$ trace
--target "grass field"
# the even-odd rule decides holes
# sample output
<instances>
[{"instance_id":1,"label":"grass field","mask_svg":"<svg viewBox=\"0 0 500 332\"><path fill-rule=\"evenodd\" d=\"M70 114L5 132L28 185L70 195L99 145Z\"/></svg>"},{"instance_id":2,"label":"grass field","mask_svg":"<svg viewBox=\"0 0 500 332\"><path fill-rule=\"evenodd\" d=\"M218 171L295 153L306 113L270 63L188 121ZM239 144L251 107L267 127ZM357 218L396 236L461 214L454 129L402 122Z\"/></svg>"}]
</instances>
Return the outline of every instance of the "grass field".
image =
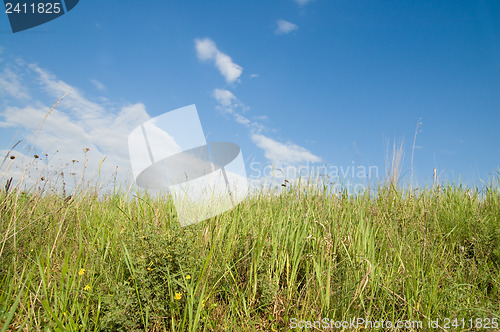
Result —
<instances>
[{"instance_id":1,"label":"grass field","mask_svg":"<svg viewBox=\"0 0 500 332\"><path fill-rule=\"evenodd\" d=\"M381 327L376 321L405 321L405 330L420 330L414 321L422 321L422 330L428 330L429 320L437 321L436 330L494 330L500 315L500 192L497 185L478 190L454 185L442 185L435 188L411 190L387 184L357 196L330 193L326 188L285 187L278 193L260 192L245 200L233 210L206 221L183 228L179 227L171 200L146 196L135 197L125 193L100 193L91 185L69 196L20 190L3 184L0 199L0 329L5 330L200 331L282 331L312 323L309 330L322 330L326 319L339 322L361 318L372 321L372 329ZM343 330L358 330L351 325Z\"/></svg>"}]
</instances>

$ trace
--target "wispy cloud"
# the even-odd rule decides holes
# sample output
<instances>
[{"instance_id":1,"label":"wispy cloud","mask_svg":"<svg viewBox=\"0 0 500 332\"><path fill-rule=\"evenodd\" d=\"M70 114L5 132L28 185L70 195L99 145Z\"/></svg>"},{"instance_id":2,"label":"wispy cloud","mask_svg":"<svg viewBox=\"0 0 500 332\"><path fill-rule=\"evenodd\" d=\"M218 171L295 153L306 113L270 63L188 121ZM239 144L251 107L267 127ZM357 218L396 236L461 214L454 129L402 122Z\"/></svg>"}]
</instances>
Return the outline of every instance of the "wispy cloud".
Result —
<instances>
[{"instance_id":1,"label":"wispy cloud","mask_svg":"<svg viewBox=\"0 0 500 332\"><path fill-rule=\"evenodd\" d=\"M316 156L306 149L295 144L291 143L284 144L265 136L261 134L254 133L251 136L252 141L259 147L264 150L265 157L274 165L284 165L305 163L309 162L313 163L323 161L320 157Z\"/></svg>"},{"instance_id":2,"label":"wispy cloud","mask_svg":"<svg viewBox=\"0 0 500 332\"><path fill-rule=\"evenodd\" d=\"M90 100L83 95L77 88L59 79L52 73L33 64L11 70L10 75L21 83L28 82L27 87L29 91L41 88L49 95L58 98L62 97L70 88L71 90L49 115L50 106L39 100L31 100L28 106L19 106L19 102L15 102L12 98L6 101L6 107L0 113L0 127L15 127L20 129L21 137L24 141L43 124L42 128L32 143L38 154L45 153L53 157L50 167L64 167L73 160L87 159L89 167L86 174L92 174L101 160L107 158L106 162L101 165L101 174L105 176L113 174L118 167L121 171L117 176L123 180L128 178L130 165L128 153L127 138L131 130L141 123L150 119L143 104L122 105L117 107L118 111L108 108L108 104L104 105ZM83 162L77 165L80 175L83 171ZM27 150L18 150L17 155L27 154ZM5 169L1 169L0 177L6 176ZM86 148L90 149L88 153L84 154ZM20 71L26 76L21 78ZM20 161L17 157L15 161Z\"/></svg>"},{"instance_id":3,"label":"wispy cloud","mask_svg":"<svg viewBox=\"0 0 500 332\"><path fill-rule=\"evenodd\" d=\"M19 76L14 73L12 69L5 67L3 71L0 74L0 96L9 96L15 98L19 100L25 99L29 99L30 97L26 87L22 84Z\"/></svg>"},{"instance_id":4,"label":"wispy cloud","mask_svg":"<svg viewBox=\"0 0 500 332\"><path fill-rule=\"evenodd\" d=\"M103 91L106 89L105 85L100 82L99 81L95 79L92 79L90 80L98 90Z\"/></svg>"},{"instance_id":5,"label":"wispy cloud","mask_svg":"<svg viewBox=\"0 0 500 332\"><path fill-rule=\"evenodd\" d=\"M113 117L112 113L107 110L107 106L103 104L92 101L85 97L83 92L78 88L58 79L55 75L35 64L28 64L30 71L34 74L31 81L38 82L39 86L51 96L55 98L61 98L68 90L72 90L66 96L62 102L58 105L58 109L61 109L88 132L92 132L98 128L112 124L110 122Z\"/></svg>"},{"instance_id":6,"label":"wispy cloud","mask_svg":"<svg viewBox=\"0 0 500 332\"><path fill-rule=\"evenodd\" d=\"M232 92L228 90L224 89L215 89L213 92L213 96L220 105L226 109L231 107L236 98Z\"/></svg>"},{"instance_id":7,"label":"wispy cloud","mask_svg":"<svg viewBox=\"0 0 500 332\"><path fill-rule=\"evenodd\" d=\"M203 61L214 61L215 65L228 83L236 82L242 73L243 68L237 64L232 61L231 57L224 53L219 51L214 41L208 38L201 39L195 39L195 45L197 53L198 58Z\"/></svg>"},{"instance_id":8,"label":"wispy cloud","mask_svg":"<svg viewBox=\"0 0 500 332\"><path fill-rule=\"evenodd\" d=\"M294 31L298 30L298 26L295 24L285 20L281 19L277 21L277 27L275 31L276 34L280 35L284 34L288 34Z\"/></svg>"},{"instance_id":9,"label":"wispy cloud","mask_svg":"<svg viewBox=\"0 0 500 332\"><path fill-rule=\"evenodd\" d=\"M249 107L244 104L230 91L226 89L215 89L212 94L214 98L218 103L217 109L225 114L230 114L233 118L234 121L245 126L253 131L258 131L260 132L263 128L261 124L257 122L249 120L242 114L249 110Z\"/></svg>"},{"instance_id":10,"label":"wispy cloud","mask_svg":"<svg viewBox=\"0 0 500 332\"><path fill-rule=\"evenodd\" d=\"M212 96L218 103L216 108L223 113L231 116L235 122L248 128L251 141L258 147L264 151L264 155L267 160L274 165L294 165L302 163L310 163L319 162L323 159L315 155L305 148L292 143L282 143L264 135L263 132L267 131L266 127L261 122L268 120L268 116L255 116L250 119L244 115L250 108L240 101L233 92L227 89L217 89L213 89ZM218 51L214 43L209 39L196 40L196 48L199 60L207 60L214 59L217 55Z\"/></svg>"},{"instance_id":11,"label":"wispy cloud","mask_svg":"<svg viewBox=\"0 0 500 332\"><path fill-rule=\"evenodd\" d=\"M252 121L251 121L247 118L238 113L235 113L234 116L235 121L238 123L248 127L249 126L252 124Z\"/></svg>"},{"instance_id":12,"label":"wispy cloud","mask_svg":"<svg viewBox=\"0 0 500 332\"><path fill-rule=\"evenodd\" d=\"M254 122L240 113L250 109L242 103L231 91L224 89L215 89L212 96L218 101L218 109L232 116L234 121L246 127L250 130L250 138L256 145L264 151L264 155L268 161L274 165L288 165L312 162L318 162L322 159L304 148L292 143L281 143L262 134L266 128L260 121L268 120L268 116L256 116Z\"/></svg>"}]
</instances>

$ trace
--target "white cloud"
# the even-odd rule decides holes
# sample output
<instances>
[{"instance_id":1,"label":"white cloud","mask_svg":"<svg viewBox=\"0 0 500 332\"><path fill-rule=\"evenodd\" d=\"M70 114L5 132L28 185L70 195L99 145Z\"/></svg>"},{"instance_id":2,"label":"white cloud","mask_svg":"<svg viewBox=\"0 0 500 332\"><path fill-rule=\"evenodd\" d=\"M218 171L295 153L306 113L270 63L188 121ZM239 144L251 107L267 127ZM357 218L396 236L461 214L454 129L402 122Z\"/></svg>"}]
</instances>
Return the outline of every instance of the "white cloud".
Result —
<instances>
[{"instance_id":1,"label":"white cloud","mask_svg":"<svg viewBox=\"0 0 500 332\"><path fill-rule=\"evenodd\" d=\"M94 102L88 99L76 88L58 79L55 75L35 65L20 65L19 71L27 72L25 81L36 83L51 96L59 98L71 88L70 92L66 96L48 115L50 107L41 101L31 100L29 106L19 107L8 104L13 102L7 100L7 106L0 113L0 127L20 127L20 138L25 142L29 139L33 148L16 148L17 153L22 154L32 155L34 150L40 155L47 153L50 157L50 168L55 169L65 169L69 166L75 168L75 173L82 174L86 158L88 167L85 172L87 175L96 174L97 167L101 168L102 179L108 178L119 168L118 180L130 180L128 148L127 140L129 134L136 126L149 119L144 104L138 104L118 106L118 111L109 108L109 101L103 104ZM0 171L0 178L7 176L13 176L3 167ZM76 165L71 160L77 160L82 161ZM90 149L87 153L83 152L86 147ZM43 127L38 131L43 122ZM106 158L105 163L100 164ZM37 132L35 136L30 135ZM15 161L22 162L16 158ZM36 88L36 85L29 88Z\"/></svg>"},{"instance_id":2,"label":"white cloud","mask_svg":"<svg viewBox=\"0 0 500 332\"><path fill-rule=\"evenodd\" d=\"M230 114L235 122L240 124L248 128L251 140L260 148L264 151L265 158L275 166L285 166L303 163L313 163L322 161L321 157L315 155L306 149L293 143L281 143L271 138L265 136L261 133L267 128L260 122L267 120L267 116L254 117L251 120L243 115L249 108L240 101L230 90L224 89L214 89L212 95L219 105L215 108L226 114ZM220 52L213 41L209 39L196 39L196 45L197 55L200 60L215 60ZM288 33L297 29L297 26L289 22L281 21L281 33ZM250 76L253 77L258 77L257 73Z\"/></svg>"},{"instance_id":3,"label":"white cloud","mask_svg":"<svg viewBox=\"0 0 500 332\"><path fill-rule=\"evenodd\" d=\"M30 98L26 87L22 84L19 76L10 69L6 67L0 74L0 96L5 96L5 95L13 97L20 100L26 99Z\"/></svg>"},{"instance_id":4,"label":"white cloud","mask_svg":"<svg viewBox=\"0 0 500 332\"><path fill-rule=\"evenodd\" d=\"M195 45L197 53L198 58L203 61L213 60L215 65L228 83L232 83L238 79L242 73L242 67L234 63L231 58L227 54L223 53L217 49L215 42L208 38L202 39L195 39Z\"/></svg>"},{"instance_id":5,"label":"white cloud","mask_svg":"<svg viewBox=\"0 0 500 332\"><path fill-rule=\"evenodd\" d=\"M214 42L210 39L209 38L205 38L203 39L195 39L195 46L197 51L197 55L200 60L209 60L214 59L219 51L216 46Z\"/></svg>"},{"instance_id":6,"label":"white cloud","mask_svg":"<svg viewBox=\"0 0 500 332\"><path fill-rule=\"evenodd\" d=\"M260 76L257 74L251 74L250 77L253 78L257 78Z\"/></svg>"},{"instance_id":7,"label":"white cloud","mask_svg":"<svg viewBox=\"0 0 500 332\"><path fill-rule=\"evenodd\" d=\"M274 165L280 165L295 164L307 162L320 162L322 159L304 148L291 143L285 144L278 142L261 134L253 133L251 136L252 141L260 148L264 150L265 157Z\"/></svg>"},{"instance_id":8,"label":"white cloud","mask_svg":"<svg viewBox=\"0 0 500 332\"><path fill-rule=\"evenodd\" d=\"M39 180L45 170L37 165L34 166L39 173L35 176L31 174L29 165L33 163L35 160L24 154L16 151L0 150L0 179L2 183L6 183L7 179L13 178L10 188L12 190L18 184L23 190L25 186L29 188L37 183L37 179ZM6 158L13 155L15 159Z\"/></svg>"},{"instance_id":9,"label":"white cloud","mask_svg":"<svg viewBox=\"0 0 500 332\"><path fill-rule=\"evenodd\" d=\"M92 79L90 80L98 90L103 91L106 89L105 85L100 82L99 81L95 79Z\"/></svg>"},{"instance_id":10,"label":"white cloud","mask_svg":"<svg viewBox=\"0 0 500 332\"><path fill-rule=\"evenodd\" d=\"M218 104L217 109L221 110L226 114L230 114L235 122L244 126L249 130L250 137L253 143L264 152L264 156L275 169L286 170L282 177L288 179L290 183L298 182L299 177L288 170L296 171L296 166L302 167L303 164L321 162L322 159L301 146L291 143L284 144L277 141L262 134L266 129L262 122L268 120L268 116L254 116L251 120L241 114L241 110L249 109L230 91L225 89L215 89L212 95L217 100ZM257 178L254 173L249 179L250 186L255 190L259 190L263 188L281 188L282 178L266 175L264 170L267 166L258 171Z\"/></svg>"},{"instance_id":11,"label":"white cloud","mask_svg":"<svg viewBox=\"0 0 500 332\"><path fill-rule=\"evenodd\" d=\"M139 124L148 119L144 105L138 104L123 107L117 115L103 114L102 123L90 130L85 122L80 121L55 108L47 118L49 107L34 107L30 106L22 108L8 107L3 113L4 123L21 128L28 134L36 131L45 119L42 129L34 139L35 145L44 152L53 153L57 150L58 157L63 163L71 160L81 158L83 149L87 147L96 152L94 162L107 156L110 162L115 164L122 168L128 168L128 159L127 138L130 131Z\"/></svg>"},{"instance_id":12,"label":"white cloud","mask_svg":"<svg viewBox=\"0 0 500 332\"><path fill-rule=\"evenodd\" d=\"M221 106L222 106L226 108L232 107L231 106L233 102L236 98L232 92L228 90L224 89L215 89L213 93L213 96Z\"/></svg>"},{"instance_id":13,"label":"white cloud","mask_svg":"<svg viewBox=\"0 0 500 332\"><path fill-rule=\"evenodd\" d=\"M277 27L275 31L275 33L279 35L284 34L288 34L294 31L298 30L298 26L295 24L282 19L277 21Z\"/></svg>"},{"instance_id":14,"label":"white cloud","mask_svg":"<svg viewBox=\"0 0 500 332\"><path fill-rule=\"evenodd\" d=\"M251 121L247 118L243 116L238 113L235 113L234 116L234 118L236 122L248 127L250 124L251 126Z\"/></svg>"},{"instance_id":15,"label":"white cloud","mask_svg":"<svg viewBox=\"0 0 500 332\"><path fill-rule=\"evenodd\" d=\"M4 122L0 121L0 128L3 128L14 127L14 125L10 123L6 122Z\"/></svg>"},{"instance_id":16,"label":"white cloud","mask_svg":"<svg viewBox=\"0 0 500 332\"><path fill-rule=\"evenodd\" d=\"M69 90L71 90L62 101L58 104L58 108L65 111L70 114L74 121L78 122L87 132L91 132L95 128L99 128L111 124L109 113L103 105L91 101L84 97L82 93L79 89L66 83L66 82L59 80L51 73L41 68L34 64L29 65L30 70L36 74L34 78L48 94L55 98L61 98Z\"/></svg>"},{"instance_id":17,"label":"white cloud","mask_svg":"<svg viewBox=\"0 0 500 332\"><path fill-rule=\"evenodd\" d=\"M226 114L231 114L234 121L245 126L245 127L250 128L252 132L261 132L264 128L261 124L255 121L250 120L241 114L249 110L249 107L242 103L231 91L224 89L215 89L212 95L217 101L219 105L216 108Z\"/></svg>"},{"instance_id":18,"label":"white cloud","mask_svg":"<svg viewBox=\"0 0 500 332\"><path fill-rule=\"evenodd\" d=\"M305 5L313 1L314 0L294 0L295 2L301 6Z\"/></svg>"},{"instance_id":19,"label":"white cloud","mask_svg":"<svg viewBox=\"0 0 500 332\"><path fill-rule=\"evenodd\" d=\"M212 95L218 103L217 109L223 112L223 113L227 113L234 114L239 112L243 113L249 110L250 108L244 104L230 91L226 89L214 89Z\"/></svg>"}]
</instances>

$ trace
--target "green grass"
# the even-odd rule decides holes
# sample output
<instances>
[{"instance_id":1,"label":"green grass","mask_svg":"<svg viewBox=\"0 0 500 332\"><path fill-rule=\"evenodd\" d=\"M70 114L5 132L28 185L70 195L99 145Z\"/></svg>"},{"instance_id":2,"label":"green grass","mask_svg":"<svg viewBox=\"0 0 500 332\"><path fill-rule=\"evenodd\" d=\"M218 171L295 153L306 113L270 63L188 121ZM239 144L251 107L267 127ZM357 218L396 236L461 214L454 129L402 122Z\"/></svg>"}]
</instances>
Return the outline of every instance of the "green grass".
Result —
<instances>
[{"instance_id":1,"label":"green grass","mask_svg":"<svg viewBox=\"0 0 500 332\"><path fill-rule=\"evenodd\" d=\"M209 220L183 228L179 227L172 201L145 196L134 198L122 193L96 195L96 191L88 188L68 199L52 194L25 193L14 189L0 191L0 331L16 330L163 331L282 331L288 329L292 318L311 321L326 318L341 321L359 317L374 321L420 320L426 326L428 319L438 320L443 330L445 318L473 319L480 318L500 319L500 191L494 186L481 191L450 185L436 188L411 191L388 185L358 196L334 195L319 189L283 188L282 194L258 193L244 201L234 209ZM453 330L468 330L459 326Z\"/></svg>"}]
</instances>

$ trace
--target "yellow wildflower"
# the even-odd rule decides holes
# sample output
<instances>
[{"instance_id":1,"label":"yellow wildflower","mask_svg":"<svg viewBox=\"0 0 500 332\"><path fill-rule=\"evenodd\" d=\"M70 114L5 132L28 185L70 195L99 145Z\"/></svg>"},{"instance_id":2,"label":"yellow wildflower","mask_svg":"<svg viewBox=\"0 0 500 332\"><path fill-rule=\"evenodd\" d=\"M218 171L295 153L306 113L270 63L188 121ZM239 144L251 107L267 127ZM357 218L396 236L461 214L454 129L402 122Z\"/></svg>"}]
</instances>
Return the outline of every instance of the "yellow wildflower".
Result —
<instances>
[{"instance_id":1,"label":"yellow wildflower","mask_svg":"<svg viewBox=\"0 0 500 332\"><path fill-rule=\"evenodd\" d=\"M86 285L83 289L86 291L90 290L92 288L88 285Z\"/></svg>"},{"instance_id":2,"label":"yellow wildflower","mask_svg":"<svg viewBox=\"0 0 500 332\"><path fill-rule=\"evenodd\" d=\"M190 275L186 275L185 279L186 278L188 280L192 279L191 278L191 276Z\"/></svg>"},{"instance_id":3,"label":"yellow wildflower","mask_svg":"<svg viewBox=\"0 0 500 332\"><path fill-rule=\"evenodd\" d=\"M174 299L179 300L182 298L182 294L181 293L177 293L176 291L174 298Z\"/></svg>"},{"instance_id":4,"label":"yellow wildflower","mask_svg":"<svg viewBox=\"0 0 500 332\"><path fill-rule=\"evenodd\" d=\"M84 276L85 271L86 270L82 268L82 270L81 268L78 272L78 275L82 276L83 274Z\"/></svg>"}]
</instances>

